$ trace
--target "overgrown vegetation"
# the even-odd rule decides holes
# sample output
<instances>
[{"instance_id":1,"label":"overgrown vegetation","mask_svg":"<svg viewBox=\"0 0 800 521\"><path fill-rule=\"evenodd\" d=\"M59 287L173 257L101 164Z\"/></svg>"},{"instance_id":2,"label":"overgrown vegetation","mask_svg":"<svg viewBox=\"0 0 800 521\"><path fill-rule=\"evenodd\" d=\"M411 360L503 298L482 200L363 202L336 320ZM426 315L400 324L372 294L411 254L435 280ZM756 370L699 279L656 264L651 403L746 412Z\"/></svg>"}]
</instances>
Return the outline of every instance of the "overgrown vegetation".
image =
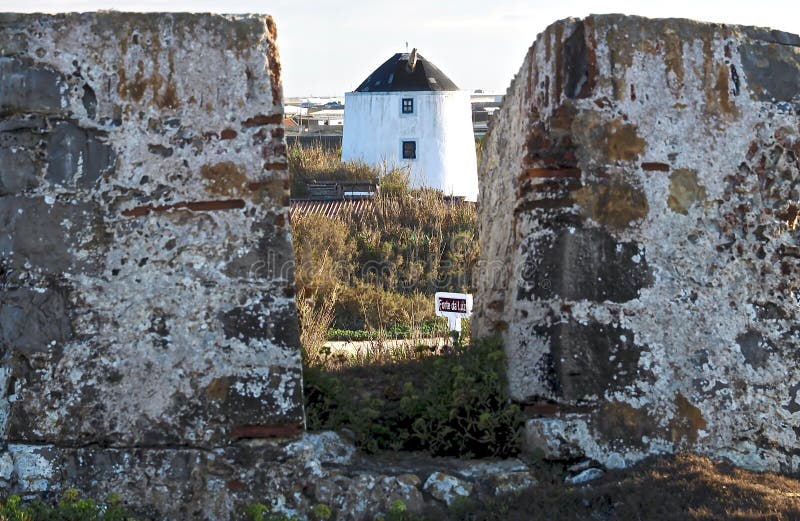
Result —
<instances>
[{"instance_id":1,"label":"overgrown vegetation","mask_svg":"<svg viewBox=\"0 0 800 521\"><path fill-rule=\"evenodd\" d=\"M309 358L318 360L317 353L328 339L357 339L412 338L447 334L446 322L434 315L432 299L436 291L473 291L472 274L478 260L475 205L450 201L434 190L408 188L408 173L400 168L374 167L356 162L342 162L337 152L319 146L306 148L295 146L289 152L293 197L304 196L305 182L336 179L346 180L361 179L380 180L380 194L367 211L346 210L333 218L315 214L295 214L291 220L296 263L296 282L302 329L306 331L302 342Z\"/></svg>"},{"instance_id":2,"label":"overgrown vegetation","mask_svg":"<svg viewBox=\"0 0 800 521\"><path fill-rule=\"evenodd\" d=\"M352 211L332 217L313 214L293 215L292 227L297 267L296 280L304 352L307 424L311 430L327 429L351 431L357 445L365 450L424 450L436 455L481 456L506 456L517 453L520 413L506 396L502 347L494 341L463 347L459 345L442 355L424 339L434 336L447 337L447 323L434 315L433 295L437 290L473 292L472 272L478 260L476 209L472 204L449 200L432 189L409 189L407 173L400 169L368 167L361 163L341 162L337 153L318 147L293 147L290 152L290 170L295 197L307 181L368 179L380 180L380 194L367 211ZM366 341L370 346L350 355L349 363L324 345L328 339ZM408 345L389 347L387 339L413 339Z\"/></svg>"},{"instance_id":3,"label":"overgrown vegetation","mask_svg":"<svg viewBox=\"0 0 800 521\"><path fill-rule=\"evenodd\" d=\"M307 423L310 430L333 429L350 431L356 444L367 452L382 450L423 450L438 456L462 456L466 457L509 456L518 452L518 429L522 426L519 407L509 401L505 387L505 360L499 341L489 340L470 346L455 348L449 353L437 356L421 351L416 359L400 363L368 367L354 367L332 372L320 366L307 367L304 373Z\"/></svg>"},{"instance_id":4,"label":"overgrown vegetation","mask_svg":"<svg viewBox=\"0 0 800 521\"><path fill-rule=\"evenodd\" d=\"M10 496L4 501L0 501L0 521L133 521L134 519L122 505L118 496L111 494L104 502L99 503L92 499L80 497L79 492L73 489L67 489L61 499L54 506L40 501L24 504L19 496Z\"/></svg>"},{"instance_id":5,"label":"overgrown vegetation","mask_svg":"<svg viewBox=\"0 0 800 521\"><path fill-rule=\"evenodd\" d=\"M302 198L307 195L306 184L332 180L349 181L365 181L380 182L382 189L390 195L401 193L407 190L408 180L408 172L404 169L385 162L378 167L359 161L342 161L340 151L328 149L319 144L304 147L298 144L288 148L288 163L291 180L290 190L292 198Z\"/></svg>"}]
</instances>

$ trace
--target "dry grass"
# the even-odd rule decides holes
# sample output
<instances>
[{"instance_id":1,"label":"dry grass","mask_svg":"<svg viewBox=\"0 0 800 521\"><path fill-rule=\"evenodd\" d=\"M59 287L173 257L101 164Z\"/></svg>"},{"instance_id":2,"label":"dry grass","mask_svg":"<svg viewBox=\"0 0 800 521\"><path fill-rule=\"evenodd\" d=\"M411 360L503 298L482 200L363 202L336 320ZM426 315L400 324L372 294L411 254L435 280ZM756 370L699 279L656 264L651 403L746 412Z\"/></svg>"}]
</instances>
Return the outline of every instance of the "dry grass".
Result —
<instances>
[{"instance_id":1,"label":"dry grass","mask_svg":"<svg viewBox=\"0 0 800 521\"><path fill-rule=\"evenodd\" d=\"M800 521L800 480L772 473L755 473L693 454L680 454L673 456L652 457L629 469L610 471L602 478L582 486L565 486L562 474L555 472L532 489L519 495L501 498L489 505L467 504L458 512L451 512L449 519L520 521L553 520L566 521L589 520L620 521Z\"/></svg>"},{"instance_id":2,"label":"dry grass","mask_svg":"<svg viewBox=\"0 0 800 521\"><path fill-rule=\"evenodd\" d=\"M305 185L299 181L329 179L380 179L381 195L375 199L371 211L357 214L344 212L333 218L308 214L293 214L292 221L296 266L296 282L298 299L314 295L315 304L301 310L302 327L318 329L329 320L327 316L315 317L322 312L319 300L336 292L338 298L333 302L334 316L332 325L338 330L391 330L398 327L415 329L436 320L433 310L433 294L437 291L474 291L473 274L478 261L477 220L475 205L446 201L441 192L427 189L409 189L407 171L385 166L375 167L356 162L342 162L337 152L318 147L302 148L297 146L290 149L290 172L297 184ZM363 360L383 359L386 349L364 351ZM317 343L318 332L303 336ZM306 349L310 354L321 347L308 345Z\"/></svg>"},{"instance_id":3,"label":"dry grass","mask_svg":"<svg viewBox=\"0 0 800 521\"><path fill-rule=\"evenodd\" d=\"M398 179L408 179L408 169L389 164L385 162L377 167L361 161L341 161L341 151L328 149L319 144L304 147L296 143L288 148L288 164L290 176L292 198L298 198L306 196L305 183L327 180L358 181L370 181L377 182L384 179L394 182Z\"/></svg>"},{"instance_id":4,"label":"dry grass","mask_svg":"<svg viewBox=\"0 0 800 521\"><path fill-rule=\"evenodd\" d=\"M334 342L328 341L322 351L318 365L328 371L337 371L357 367L389 365L418 360L433 355L437 355L447 352L452 344L449 338L439 337L432 338L416 334L407 339L393 339L387 335L373 340L350 342Z\"/></svg>"},{"instance_id":5,"label":"dry grass","mask_svg":"<svg viewBox=\"0 0 800 521\"><path fill-rule=\"evenodd\" d=\"M297 309L299 317L301 350L304 365L319 365L323 363L326 357L325 344L328 331L333 323L337 289L333 289L331 293L325 295L321 295L315 292L305 297L297 297Z\"/></svg>"}]
</instances>

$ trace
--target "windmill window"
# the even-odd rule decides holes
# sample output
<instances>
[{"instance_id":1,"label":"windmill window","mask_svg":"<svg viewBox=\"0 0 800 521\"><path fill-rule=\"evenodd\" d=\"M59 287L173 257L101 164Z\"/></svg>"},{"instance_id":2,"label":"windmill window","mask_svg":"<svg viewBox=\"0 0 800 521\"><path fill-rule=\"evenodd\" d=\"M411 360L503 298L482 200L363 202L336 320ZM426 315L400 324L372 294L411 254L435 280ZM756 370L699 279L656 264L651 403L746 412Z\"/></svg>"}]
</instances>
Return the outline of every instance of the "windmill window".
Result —
<instances>
[{"instance_id":1,"label":"windmill window","mask_svg":"<svg viewBox=\"0 0 800 521\"><path fill-rule=\"evenodd\" d=\"M403 159L416 159L416 141L402 141L402 155Z\"/></svg>"},{"instance_id":2,"label":"windmill window","mask_svg":"<svg viewBox=\"0 0 800 521\"><path fill-rule=\"evenodd\" d=\"M414 99L412 98L402 98L402 113L405 114L412 114L414 111Z\"/></svg>"}]
</instances>

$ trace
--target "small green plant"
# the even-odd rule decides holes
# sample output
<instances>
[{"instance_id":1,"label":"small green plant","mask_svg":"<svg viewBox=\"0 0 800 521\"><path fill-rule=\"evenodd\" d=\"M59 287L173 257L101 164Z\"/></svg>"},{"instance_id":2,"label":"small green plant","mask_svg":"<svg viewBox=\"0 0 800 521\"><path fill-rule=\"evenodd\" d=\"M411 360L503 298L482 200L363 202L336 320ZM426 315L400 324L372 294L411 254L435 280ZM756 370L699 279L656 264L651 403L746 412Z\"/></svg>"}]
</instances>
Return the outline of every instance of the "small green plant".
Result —
<instances>
[{"instance_id":1,"label":"small green plant","mask_svg":"<svg viewBox=\"0 0 800 521\"><path fill-rule=\"evenodd\" d=\"M389 506L387 514L386 521L405 521L408 519L407 512L407 507L405 503L401 500L397 499L392 502Z\"/></svg>"},{"instance_id":2,"label":"small green plant","mask_svg":"<svg viewBox=\"0 0 800 521\"><path fill-rule=\"evenodd\" d=\"M367 385L363 389L346 373L327 372L320 368L307 368L304 375L307 417L309 429L348 429L359 447L368 452L386 449L397 450L423 450L438 456L484 457L489 456L505 457L517 454L519 447L519 431L522 422L520 408L510 401L505 385L505 359L501 344L495 340L487 340L470 345L455 347L451 353L441 356L427 356L406 362L403 367L382 366L356 368ZM375 375L370 378L370 369Z\"/></svg>"},{"instance_id":3,"label":"small green plant","mask_svg":"<svg viewBox=\"0 0 800 521\"><path fill-rule=\"evenodd\" d=\"M246 509L246 515L248 521L266 521L270 511L269 507L263 504L259 503L249 505Z\"/></svg>"},{"instance_id":4,"label":"small green plant","mask_svg":"<svg viewBox=\"0 0 800 521\"><path fill-rule=\"evenodd\" d=\"M82 498L76 489L66 489L61 498L55 505L50 505L37 501L24 506L19 496L9 496L4 502L0 500L0 521L131 521L134 519L121 504L119 496L115 494L109 495L104 503L98 504L95 500L88 498Z\"/></svg>"},{"instance_id":5,"label":"small green plant","mask_svg":"<svg viewBox=\"0 0 800 521\"><path fill-rule=\"evenodd\" d=\"M248 505L245 511L247 521L298 521L297 517L290 517L282 513L273 513L270 507L261 503L256 503L254 504Z\"/></svg>"},{"instance_id":6,"label":"small green plant","mask_svg":"<svg viewBox=\"0 0 800 521\"><path fill-rule=\"evenodd\" d=\"M313 521L329 521L332 517L332 512L329 506L325 504L316 504L312 509L311 514Z\"/></svg>"}]
</instances>

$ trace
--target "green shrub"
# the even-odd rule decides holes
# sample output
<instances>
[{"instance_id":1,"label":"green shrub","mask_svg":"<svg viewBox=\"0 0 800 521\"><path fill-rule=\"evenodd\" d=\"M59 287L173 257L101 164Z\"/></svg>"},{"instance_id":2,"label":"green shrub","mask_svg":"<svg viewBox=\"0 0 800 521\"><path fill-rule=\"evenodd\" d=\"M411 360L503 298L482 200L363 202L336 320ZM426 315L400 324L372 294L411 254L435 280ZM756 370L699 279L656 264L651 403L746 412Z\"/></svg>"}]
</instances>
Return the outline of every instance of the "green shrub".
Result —
<instances>
[{"instance_id":1,"label":"green shrub","mask_svg":"<svg viewBox=\"0 0 800 521\"><path fill-rule=\"evenodd\" d=\"M130 521L134 519L121 504L119 496L115 494L110 494L104 503L99 504L92 499L81 498L77 490L73 489L67 489L60 500L54 506L38 501L23 505L19 496L10 496L4 502L0 500L0 521Z\"/></svg>"},{"instance_id":2,"label":"green shrub","mask_svg":"<svg viewBox=\"0 0 800 521\"><path fill-rule=\"evenodd\" d=\"M270 507L261 503L257 503L247 506L245 513L247 521L299 521L298 517L290 517L281 513L272 513Z\"/></svg>"},{"instance_id":3,"label":"green shrub","mask_svg":"<svg viewBox=\"0 0 800 521\"><path fill-rule=\"evenodd\" d=\"M332 512L329 506L325 504L316 504L312 509L311 514L311 518L315 521L329 521L332 517Z\"/></svg>"},{"instance_id":4,"label":"green shrub","mask_svg":"<svg viewBox=\"0 0 800 521\"><path fill-rule=\"evenodd\" d=\"M361 329L356 330L332 328L328 330L327 336L327 340L336 341L364 341L388 339L406 339L418 337L426 338L446 336L448 332L447 322L440 318L432 320L426 320L418 324L412 325L408 323L395 323L389 329L366 330Z\"/></svg>"},{"instance_id":5,"label":"green shrub","mask_svg":"<svg viewBox=\"0 0 800 521\"><path fill-rule=\"evenodd\" d=\"M442 356L421 355L419 359L402 366L381 366L357 368L356 372L326 372L319 368L308 368L304 375L307 419L310 430L347 428L353 435L355 443L368 453L383 449L402 450L423 450L438 456L484 457L489 456L507 457L519 452L520 407L511 403L505 387L505 360L501 345L496 340L487 340L475 344L454 349L452 353Z\"/></svg>"}]
</instances>

